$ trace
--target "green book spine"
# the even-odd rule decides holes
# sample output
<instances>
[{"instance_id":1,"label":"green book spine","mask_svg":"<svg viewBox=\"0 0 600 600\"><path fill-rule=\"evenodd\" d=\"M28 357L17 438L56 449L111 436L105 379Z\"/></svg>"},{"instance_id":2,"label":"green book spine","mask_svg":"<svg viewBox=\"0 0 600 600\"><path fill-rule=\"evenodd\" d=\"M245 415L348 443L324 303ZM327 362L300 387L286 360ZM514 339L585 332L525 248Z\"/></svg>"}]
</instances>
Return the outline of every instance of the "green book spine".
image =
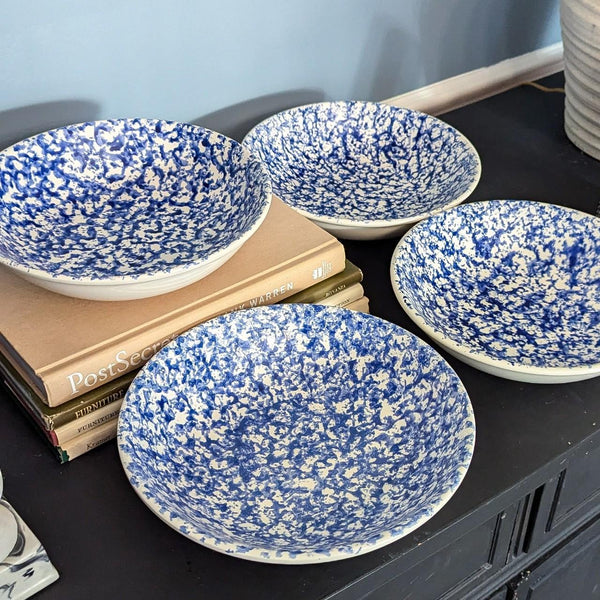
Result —
<instances>
[{"instance_id":1,"label":"green book spine","mask_svg":"<svg viewBox=\"0 0 600 600\"><path fill-rule=\"evenodd\" d=\"M362 270L346 258L345 267L343 271L305 289L281 301L283 303L316 303L325 299L334 294L342 291L353 284L362 282L363 276Z\"/></svg>"},{"instance_id":2,"label":"green book spine","mask_svg":"<svg viewBox=\"0 0 600 600\"><path fill-rule=\"evenodd\" d=\"M19 392L8 382L6 378L2 378L3 383L15 398L17 405L38 434L50 449L60 463L66 463L116 437L118 418L118 414L96 426L91 427L81 434L73 436L62 442L57 438L57 430L47 430L23 400ZM115 404L120 406L119 401Z\"/></svg>"},{"instance_id":3,"label":"green book spine","mask_svg":"<svg viewBox=\"0 0 600 600\"><path fill-rule=\"evenodd\" d=\"M117 420L119 415L123 400L121 399L105 405L98 409L75 420L49 431L52 436L55 445L63 447L74 439L80 437L97 429L107 423Z\"/></svg>"},{"instance_id":4,"label":"green book spine","mask_svg":"<svg viewBox=\"0 0 600 600\"><path fill-rule=\"evenodd\" d=\"M93 413L109 404L122 400L137 371L130 372L100 387L85 393L70 401L56 407L50 407L44 403L34 390L30 387L8 361L5 357L0 355L0 373L6 384L33 419L45 430L52 431L78 419L83 426L86 417L90 419L94 418Z\"/></svg>"}]
</instances>

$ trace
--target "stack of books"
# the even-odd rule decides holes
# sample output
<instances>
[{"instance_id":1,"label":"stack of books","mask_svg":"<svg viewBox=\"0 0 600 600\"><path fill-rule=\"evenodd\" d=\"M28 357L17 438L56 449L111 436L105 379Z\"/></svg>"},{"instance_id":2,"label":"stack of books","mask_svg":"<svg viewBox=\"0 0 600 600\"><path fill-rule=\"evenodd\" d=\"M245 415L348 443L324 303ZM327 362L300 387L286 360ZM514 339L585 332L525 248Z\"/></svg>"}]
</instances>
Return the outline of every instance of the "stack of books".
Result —
<instances>
[{"instance_id":1,"label":"stack of books","mask_svg":"<svg viewBox=\"0 0 600 600\"><path fill-rule=\"evenodd\" d=\"M72 460L116 436L118 413L126 391L137 371L163 346L190 327L226 312L285 301L324 303L368 312L368 302L361 284L362 271L346 259L343 245L333 236L274 198L268 215L259 229L228 262L205 278L177 291L147 299L117 302L99 302L62 296L25 281L4 267L0 269L0 376L22 409L62 462Z\"/></svg>"},{"instance_id":2,"label":"stack of books","mask_svg":"<svg viewBox=\"0 0 600 600\"><path fill-rule=\"evenodd\" d=\"M364 312L369 312L369 298L365 296L362 284L363 276L362 270L346 258L344 270L321 281L282 300L281 303L311 303L343 307Z\"/></svg>"}]
</instances>

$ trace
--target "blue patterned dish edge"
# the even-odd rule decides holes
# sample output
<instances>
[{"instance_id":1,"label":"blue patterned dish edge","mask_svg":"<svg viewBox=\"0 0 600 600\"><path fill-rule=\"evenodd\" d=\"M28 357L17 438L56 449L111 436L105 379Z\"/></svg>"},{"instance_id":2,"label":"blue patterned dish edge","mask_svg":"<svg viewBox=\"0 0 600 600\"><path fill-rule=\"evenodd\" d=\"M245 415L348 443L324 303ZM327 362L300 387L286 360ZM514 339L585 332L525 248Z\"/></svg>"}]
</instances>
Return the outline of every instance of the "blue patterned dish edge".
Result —
<instances>
[{"instance_id":1,"label":"blue patterned dish edge","mask_svg":"<svg viewBox=\"0 0 600 600\"><path fill-rule=\"evenodd\" d=\"M212 263L222 262L256 232L268 213L272 196L270 179L263 165L249 151L234 140L217 132L193 124L158 119L126 118L78 123L43 132L20 141L0 152L0 196L4 196L17 190L16 197L0 201L0 211L14 211L19 205L18 188L11 179L26 159L33 163L32 170L43 178L47 169L37 156L47 148L51 148L52 163L66 171L64 153L71 137L91 135L90 144L95 140L101 150L108 147L107 154L113 153L114 157L101 166L105 169L122 159L123 149L114 145L130 132L142 131L146 141L152 141L155 129L162 143L148 143L148 152L153 153L167 161L181 161L182 168L192 169L194 165L190 157L196 142L202 147L214 147L205 160L217 161L218 152L223 152L223 161L232 156L240 169L247 168L247 177L256 187L256 203L252 214L238 231L226 227L227 241L221 242L216 235L202 252L190 247L185 257L176 256L177 248L173 247L173 260L161 258L163 254L169 255L162 247L150 252L149 265L124 274L95 271L97 265L86 257L81 262L80 273L69 274L64 266L67 261L52 255L53 249L45 249L43 244L28 244L36 247L36 260L45 267L25 265L17 255L10 257L18 248L11 250L10 244L14 241L0 239L0 263L20 272L42 280L57 282L98 285L126 284L158 280L182 274L194 269L201 270ZM173 163L160 176L173 179L179 167ZM50 196L60 199L57 210L63 210L64 200L55 189ZM156 228L171 226L162 217L156 224ZM139 158L137 168L145 170L144 158ZM136 139L127 140L134 149L130 154L135 155ZM165 158L171 144L175 145L175 152ZM75 199L74 189L65 193ZM60 249L60 243L55 239L52 244ZM38 254L43 251L50 252L47 257ZM191 196L184 189L181 197ZM4 215L3 219L8 218L13 228L11 217ZM131 192L124 187L124 196ZM53 239L51 230L46 235ZM108 187L112 180L107 176Z\"/></svg>"},{"instance_id":2,"label":"blue patterned dish edge","mask_svg":"<svg viewBox=\"0 0 600 600\"><path fill-rule=\"evenodd\" d=\"M304 201L320 203L328 210L339 202L339 197L315 188L310 194L303 194L302 200L278 188L276 178L271 174L274 191L280 198L304 216L323 225L364 228L405 227L463 202L472 194L479 182L481 175L481 160L475 147L465 135L441 119L420 111L382 103L363 101L343 101L311 103L286 110L266 118L253 127L242 140L242 144L246 145L269 167L269 159L257 138L270 127L279 128L279 121L298 111L337 110L359 110L375 113L382 110L388 113L390 120L411 118L435 126L447 134L451 134L458 145L462 148L464 167L463 183L459 184L462 190L450 199L444 201L432 200L437 205L433 208L425 207L410 216L377 218L369 215L366 209L363 218L326 214L320 210L308 209L302 206ZM304 185L313 175L308 168L304 175ZM429 182L423 182L423 189L427 189ZM468 181L468 185L464 185L464 181Z\"/></svg>"},{"instance_id":3,"label":"blue patterned dish edge","mask_svg":"<svg viewBox=\"0 0 600 600\"><path fill-rule=\"evenodd\" d=\"M400 239L393 253L390 264L390 277L393 289L398 302L413 322L433 340L455 356L482 370L507 378L538 383L558 383L590 378L600 375L600 360L584 361L574 358L574 364L568 366L521 364L516 355L511 360L480 351L457 339L457 335L450 335L439 326L432 326L430 319L424 317L416 306L400 279L399 271L403 256L414 256L414 245L435 219L442 221L460 213L467 213L470 219L478 220L478 209L499 207L517 211L521 208L532 210L532 215L538 211L551 211L557 219L561 219L560 226L566 237L571 223L578 222L592 225L596 231L597 243L600 239L600 218L573 208L538 201L510 199L471 202L434 216L415 225ZM600 311L588 313L589 317L594 320L596 331L600 324ZM596 353L600 352L600 337L596 336ZM600 255L600 245L595 252ZM503 352L500 345L497 352ZM467 322L476 322L472 319Z\"/></svg>"},{"instance_id":4,"label":"blue patterned dish edge","mask_svg":"<svg viewBox=\"0 0 600 600\"><path fill-rule=\"evenodd\" d=\"M205 546L217 551L243 558L260 562L288 564L302 564L337 560L369 552L386 545L416 529L437 512L452 496L462 481L470 463L474 448L475 438L475 424L473 412L468 396L458 377L442 357L432 348L413 335L399 327L372 316L343 309L327 307L315 307L311 305L278 305L241 311L247 313L240 321L239 315L230 314L208 323L208 330L202 326L195 328L172 342L149 362L135 379L125 400L119 421L118 444L120 457L125 471L135 491L146 505L167 524L187 537ZM407 501L405 496L410 494L411 484L424 485L433 485L431 478L436 471L439 475L443 471L448 477L445 484L439 483L442 487L439 492L430 490L426 495L422 489L417 496L420 503L422 497L427 498L427 494L431 493L434 500L430 499L423 500L423 506L411 508L404 517L399 516L396 520L396 526L390 527L382 531L376 529L377 534L364 534L369 539L364 539L359 542L353 542L353 536L361 536L364 523L360 525L360 518L356 519L358 529L340 533L339 543L335 546L317 547L311 550L290 548L289 540L280 547L267 547L253 544L248 542L243 543L231 541L236 537L227 539L229 534L224 534L221 538L215 531L214 521L218 521L216 531L222 526L226 532L230 530L235 531L240 527L248 527L252 530L261 529L261 523L274 522L281 524L274 527L272 536L277 539L285 537L281 530L285 523L291 528L300 526L296 523L289 523L296 518L295 513L284 510L275 519L273 504L278 502L277 498L281 491L285 489L285 483L277 484L275 489L266 490L265 497L256 496L261 500L253 500L250 493L250 505L254 502L257 515L247 513L247 506L237 501L237 496L231 496L232 489L225 487L227 494L215 505L214 497L204 498L198 489L203 485L208 485L211 490L222 483L198 483L205 479L202 475L205 471L201 464L190 470L189 465L189 460L184 457L191 451L196 456L205 452L204 445L217 444L223 444L221 433L234 414L241 410L243 414L247 415L253 405L247 403L242 396L237 396L242 408L237 408L234 413L228 412L220 404L207 406L205 410L212 411L210 419L211 426L203 433L198 429L202 429L197 423L193 424L193 436L185 432L186 422L189 426L189 407L180 405L186 402L177 390L178 384L167 384L167 374L176 362L181 366L182 362L193 360L204 364L205 357L200 361L193 359L195 344L203 344L204 348L211 352L214 350L214 345L219 343L214 336L215 332L219 335L225 331L227 336L235 336L241 334L239 338L241 346L233 349L232 354L236 360L240 360L239 350L246 351L248 339L244 337L248 332L244 330L244 319L252 319L259 328L267 327L265 334L267 340L282 322L279 315L285 315L292 322L297 314L306 315L320 321L328 327L334 319L337 333L341 331L340 338L349 333L348 327L354 327L358 322L370 332L377 332L379 327L383 327L385 332L378 336L377 344L388 344L392 354L397 350L395 344L407 344L406 348L412 348L414 354L407 358L407 364L416 364L421 361L419 368L423 370L418 380L422 381L423 389L428 389L427 385L439 386L439 391L445 386L449 386L444 402L437 397L442 394L438 393L435 399L430 399L431 411L436 409L432 406L439 401L444 407L443 427L439 421L437 425L428 424L425 430L429 431L428 427L437 427L445 432L435 434L427 444L433 444L428 451L434 456L445 453L441 448L444 444L439 436L448 436L445 440L445 445L453 448L451 457L432 458L432 466L427 467L427 459L423 456L417 460L424 461L421 465L423 472L416 471L411 475L406 475L402 490L398 489L399 482L395 488L393 479L384 484L383 490L373 491L373 505L382 510L389 504L388 511L393 511L393 507ZM345 466L347 473L357 471L356 487L349 485L346 491L348 495L348 504L352 505L352 494L360 494L359 489L368 490L372 485L363 477L371 467L365 467L362 463L370 464L369 456L374 447L368 446L359 446L358 450L354 450L349 454L359 452L358 456L340 458ZM249 429L250 438L259 446L264 443L257 440L260 438L268 439L270 444L274 444L272 456L278 456L278 452L287 452L303 439L316 435L320 426L312 425L305 430L300 438L292 438L289 442L281 443L278 447L278 440L284 438L278 435L273 438L263 432L274 423L270 421L271 425L267 423L262 426ZM373 457L378 456L378 460L385 465L385 456L392 452L397 462L399 454L410 453L409 447L413 447L413 439L414 433L413 429L411 425L412 434L406 431L404 435L410 436L402 443L407 445L405 450L403 444L397 449L391 447L384 452L385 445L384 440L395 439L398 444L402 436L393 428L387 432L377 430L372 435L376 437L368 443L375 444L380 448ZM207 505L206 511L210 512L210 516L197 517L205 524L204 529L178 516L180 504L193 496L202 506ZM181 431L174 438L164 433L149 433L147 428L159 427L154 425L161 418L156 412L161 405L167 411L167 405L163 403L168 397L173 405L173 413L168 418L173 427L169 426L171 432ZM294 406L295 401L291 399L290 414L297 417L291 421L302 420L312 423L315 416L322 412L324 406L313 396L310 410L303 408L296 414ZM239 468L243 480L247 465L237 458L233 459L236 464L224 462L223 446L218 452L219 458L212 468L217 470L233 468L236 473ZM285 471L287 479L289 473L294 474L303 473L303 480L309 481L311 471L305 472L302 463L286 465ZM219 388L226 394L239 394L243 380L236 376L231 383ZM255 393L259 394L253 402L257 402L269 394L260 382L251 384ZM400 410L401 401L397 399L398 405L390 398L389 403L385 402L378 410L385 412L389 411ZM416 391L420 388L415 388L413 393L418 395L407 395L402 401L409 406L413 406L412 402L419 402L421 392ZM316 502L317 517L313 516L318 520L320 502L330 502L325 495L325 500L316 500L308 493L311 502ZM218 360L220 372L227 371L226 364L221 362L226 359L222 358ZM256 480L250 475L249 483L244 485L261 485L260 480ZM248 457L253 461L258 461L255 465L260 465L260 452L256 457L253 453ZM406 421L412 422L411 413L408 408L404 408ZM244 455L245 450L241 447L234 451L236 456ZM410 381L412 370L406 370L406 382ZM412 468L405 462L402 468L406 474L406 468L412 473ZM342 521L348 517L342 508L343 502L338 509L342 511ZM362 519L372 528L376 526L369 522L368 515ZM394 472L398 478L405 477L398 474L396 470L399 464L395 463ZM228 481L235 481L238 477L232 473ZM305 505L301 503L289 510L298 509ZM265 367L261 362L257 367L259 372ZM289 363L286 367L285 377L289 376ZM415 415L415 423L424 417L424 412L419 418ZM328 439L326 434L322 441L317 443L326 443ZM323 482L319 482L317 486L328 488ZM305 524L308 519L310 531L310 517L301 521ZM233 489L238 485L242 485L240 479L238 484L232 483ZM171 472L180 473L174 477L169 476ZM391 331L395 332L398 337L388 335ZM307 489L302 488L303 493L308 491L311 487L307 485ZM358 402L359 406L365 404L365 400ZM407 426L404 418L399 421L406 424L401 427ZM376 442L377 435L381 437L380 442ZM425 411L429 418L433 419L430 413ZM391 422L383 428L387 431ZM242 492L238 491L239 498L243 496ZM244 519L249 519L248 524L244 524ZM435 383L424 383L433 381L435 372ZM177 500L181 492L182 501ZM335 483L336 479L332 476L331 481ZM386 518L380 517L385 520L390 518L388 513ZM182 373L189 367L184 366ZM200 410L199 406L196 402L195 407ZM206 436L206 442L200 442ZM352 408L358 411L363 410L358 408ZM320 539L315 532L316 540ZM318 351L323 353L323 347ZM308 410L308 416L303 413ZM420 401L425 402L424 396ZM339 418L345 416L340 413ZM212 461L217 460L214 455ZM294 544L298 538L294 537ZM273 328L274 322L278 325ZM424 452L421 448L418 453ZM435 460L442 461L436 464ZM311 535L306 533L308 539ZM180 424L183 429L178 429ZM423 482L419 477L424 477ZM158 487L163 487L162 492ZM219 495L213 494L218 499ZM154 469L156 474L152 476ZM298 540L300 547L302 542ZM383 377L382 382L387 378ZM387 500L382 500L388 496ZM310 455L308 459L310 464Z\"/></svg>"}]
</instances>

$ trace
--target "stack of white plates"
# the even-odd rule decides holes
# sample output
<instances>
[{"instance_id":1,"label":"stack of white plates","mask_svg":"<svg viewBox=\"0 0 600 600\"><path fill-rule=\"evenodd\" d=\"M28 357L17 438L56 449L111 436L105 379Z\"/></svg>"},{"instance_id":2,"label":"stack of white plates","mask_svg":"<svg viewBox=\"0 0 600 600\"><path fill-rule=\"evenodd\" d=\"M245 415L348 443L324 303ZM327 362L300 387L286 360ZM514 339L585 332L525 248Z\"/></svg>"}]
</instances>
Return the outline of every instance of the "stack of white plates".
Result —
<instances>
[{"instance_id":1,"label":"stack of white plates","mask_svg":"<svg viewBox=\"0 0 600 600\"><path fill-rule=\"evenodd\" d=\"M596 159L600 159L600 5L594 0L561 0L561 26L564 50L565 68L565 90L566 94L565 109L565 131L570 140L579 148Z\"/></svg>"}]
</instances>

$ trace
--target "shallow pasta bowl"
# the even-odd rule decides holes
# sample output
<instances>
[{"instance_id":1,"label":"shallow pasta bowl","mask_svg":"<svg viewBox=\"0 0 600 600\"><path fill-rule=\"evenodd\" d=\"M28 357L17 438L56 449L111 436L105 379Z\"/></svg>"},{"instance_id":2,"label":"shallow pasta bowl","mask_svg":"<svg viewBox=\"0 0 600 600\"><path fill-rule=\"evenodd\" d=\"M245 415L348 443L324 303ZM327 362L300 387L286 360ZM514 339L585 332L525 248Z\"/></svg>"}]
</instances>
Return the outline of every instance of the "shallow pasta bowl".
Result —
<instances>
[{"instance_id":1,"label":"shallow pasta bowl","mask_svg":"<svg viewBox=\"0 0 600 600\"><path fill-rule=\"evenodd\" d=\"M274 563L300 564L337 560L365 553L390 543L424 523L450 499L466 473L473 452L475 425L469 398L456 374L435 350L404 329L370 315L339 308L314 305L284 304L232 312L188 331L155 355L136 377L128 391L119 417L118 446L123 467L135 491L152 511L180 533L212 549L246 559Z\"/></svg>"},{"instance_id":2,"label":"shallow pasta bowl","mask_svg":"<svg viewBox=\"0 0 600 600\"><path fill-rule=\"evenodd\" d=\"M66 295L99 300L124 300L161 294L201 279L228 260L258 228L267 213L272 198L269 177L262 164L238 143L218 133L190 124L148 119L116 119L72 125L42 133L22 141L0 152L0 261L34 283Z\"/></svg>"},{"instance_id":3,"label":"shallow pasta bowl","mask_svg":"<svg viewBox=\"0 0 600 600\"><path fill-rule=\"evenodd\" d=\"M562 383L600 376L600 218L561 206L538 202L518 200L492 200L463 205L419 223L399 241L391 261L391 280L398 300L409 316L436 342L463 361L479 369L505 378L536 383Z\"/></svg>"},{"instance_id":4,"label":"shallow pasta bowl","mask_svg":"<svg viewBox=\"0 0 600 600\"><path fill-rule=\"evenodd\" d=\"M466 137L443 121L421 112L380 103L339 101L317 103L298 107L276 114L257 125L242 140L265 164L270 174L275 192L282 200L333 234L346 239L371 239L397 236L420 219L462 202L472 193L480 178L481 166L478 154Z\"/></svg>"}]
</instances>

